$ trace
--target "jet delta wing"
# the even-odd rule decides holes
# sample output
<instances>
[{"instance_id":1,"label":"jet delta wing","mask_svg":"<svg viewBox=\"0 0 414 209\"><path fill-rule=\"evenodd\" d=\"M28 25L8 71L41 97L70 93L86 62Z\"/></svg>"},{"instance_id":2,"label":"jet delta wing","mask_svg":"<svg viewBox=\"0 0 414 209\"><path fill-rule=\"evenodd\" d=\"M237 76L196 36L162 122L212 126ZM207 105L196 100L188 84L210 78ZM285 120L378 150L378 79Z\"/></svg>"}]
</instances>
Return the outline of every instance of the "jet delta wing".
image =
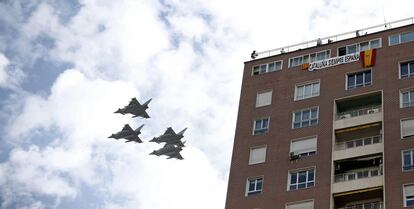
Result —
<instances>
[{"instance_id":1,"label":"jet delta wing","mask_svg":"<svg viewBox=\"0 0 414 209\"><path fill-rule=\"evenodd\" d=\"M177 134L174 131L170 126L165 132L165 133L158 137L154 137L150 142L162 143L165 142L167 146L168 145L176 145L179 147L184 147L184 143L181 140L182 137L183 139L183 135L187 128L183 129L182 131Z\"/></svg>"},{"instance_id":2,"label":"jet delta wing","mask_svg":"<svg viewBox=\"0 0 414 209\"><path fill-rule=\"evenodd\" d=\"M166 144L165 146L157 150L155 150L149 155L154 155L158 156L165 155L169 157L167 159L175 158L180 160L184 159L179 152L183 150L182 149L181 147L169 144Z\"/></svg>"},{"instance_id":3,"label":"jet delta wing","mask_svg":"<svg viewBox=\"0 0 414 209\"><path fill-rule=\"evenodd\" d=\"M136 98L132 98L128 105L121 109L120 107L117 111L113 112L115 113L119 113L124 115L129 113L133 115L133 119L135 117L149 118L151 117L147 114L146 109L148 108L148 104L150 103L152 99L149 99L148 101L141 105Z\"/></svg>"},{"instance_id":4,"label":"jet delta wing","mask_svg":"<svg viewBox=\"0 0 414 209\"><path fill-rule=\"evenodd\" d=\"M118 140L119 139L123 138L127 140L126 142L134 141L137 143L142 143L142 140L137 136L141 133L140 130L142 129L143 125L142 125L135 130L134 130L127 124L125 124L122 130L108 137L109 138L114 138Z\"/></svg>"}]
</instances>

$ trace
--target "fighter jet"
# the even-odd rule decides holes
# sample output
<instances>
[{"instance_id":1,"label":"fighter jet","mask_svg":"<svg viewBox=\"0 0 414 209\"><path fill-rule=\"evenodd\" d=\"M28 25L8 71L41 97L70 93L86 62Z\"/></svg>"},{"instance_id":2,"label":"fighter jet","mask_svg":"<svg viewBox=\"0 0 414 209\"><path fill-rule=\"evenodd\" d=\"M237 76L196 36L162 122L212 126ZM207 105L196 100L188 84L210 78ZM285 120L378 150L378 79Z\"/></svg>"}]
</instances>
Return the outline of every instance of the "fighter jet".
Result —
<instances>
[{"instance_id":1,"label":"fighter jet","mask_svg":"<svg viewBox=\"0 0 414 209\"><path fill-rule=\"evenodd\" d=\"M115 113L119 113L124 115L129 113L133 115L133 118L136 117L150 118L150 117L145 110L148 108L148 105L152 99L149 99L148 101L141 105L135 97L133 98L132 98L128 105L121 109L120 107L117 111L113 112Z\"/></svg>"},{"instance_id":2,"label":"fighter jet","mask_svg":"<svg viewBox=\"0 0 414 209\"><path fill-rule=\"evenodd\" d=\"M181 132L180 131L177 135L171 127L167 128L167 129L164 134L158 137L154 137L150 142L162 143L165 142L167 146L168 145L176 145L179 147L184 147L184 143L186 142L183 142L179 139L183 138L183 134L186 130L188 128L184 128Z\"/></svg>"},{"instance_id":3,"label":"fighter jet","mask_svg":"<svg viewBox=\"0 0 414 209\"><path fill-rule=\"evenodd\" d=\"M165 146L157 150L155 150L149 155L157 155L155 156L165 155L169 157L167 159L175 158L181 160L185 159L181 156L180 151L182 151L182 147L173 145L171 144L166 144Z\"/></svg>"},{"instance_id":4,"label":"fighter jet","mask_svg":"<svg viewBox=\"0 0 414 209\"><path fill-rule=\"evenodd\" d=\"M142 125L135 130L134 130L127 124L126 123L122 130L115 134L113 134L107 138L114 138L118 140L118 139L122 138L126 139L126 143L129 142L133 141L137 143L142 143L142 140L137 136L142 132L140 132L142 128L145 125Z\"/></svg>"}]
</instances>

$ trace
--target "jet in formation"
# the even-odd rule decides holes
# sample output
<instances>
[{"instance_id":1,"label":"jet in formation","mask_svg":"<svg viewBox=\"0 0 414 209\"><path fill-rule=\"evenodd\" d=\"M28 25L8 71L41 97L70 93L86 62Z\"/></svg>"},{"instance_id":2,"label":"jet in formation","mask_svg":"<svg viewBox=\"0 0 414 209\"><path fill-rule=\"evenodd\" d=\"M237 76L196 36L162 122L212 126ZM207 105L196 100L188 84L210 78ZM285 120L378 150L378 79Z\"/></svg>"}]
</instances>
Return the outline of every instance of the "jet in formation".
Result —
<instances>
[{"instance_id":1,"label":"jet in formation","mask_svg":"<svg viewBox=\"0 0 414 209\"><path fill-rule=\"evenodd\" d=\"M180 147L184 147L184 143L186 143L181 141L181 140L183 137L183 135L187 128L185 128L181 131L179 133L175 133L173 129L170 126L165 132L165 133L158 137L154 137L150 142L163 143L165 142L167 144L176 145Z\"/></svg>"},{"instance_id":2,"label":"jet in formation","mask_svg":"<svg viewBox=\"0 0 414 209\"><path fill-rule=\"evenodd\" d=\"M169 157L167 159L175 158L181 160L185 159L181 156L180 152L182 151L182 147L180 146L175 145L171 144L165 144L164 147L161 148L157 150L155 150L149 155L157 155L155 156L165 155Z\"/></svg>"},{"instance_id":3,"label":"jet in formation","mask_svg":"<svg viewBox=\"0 0 414 209\"><path fill-rule=\"evenodd\" d=\"M183 135L187 128L184 129L180 132L178 134L174 132L174 130L170 127L165 131L166 132L158 137L154 137L150 142L161 143L165 143L164 147L161 148L157 150L155 150L151 153L149 154L158 155L156 156L164 155L168 156L167 160L168 159L174 158L182 160L183 158L180 153L182 151L182 147L185 147L185 140L183 143L181 140L183 137Z\"/></svg>"},{"instance_id":4,"label":"jet in formation","mask_svg":"<svg viewBox=\"0 0 414 209\"><path fill-rule=\"evenodd\" d=\"M127 124L126 123L122 130L108 137L109 138L122 139L120 138L126 139L125 143L131 142L142 143L142 141L138 136L141 132L141 130L144 125L142 125L135 130L134 130Z\"/></svg>"},{"instance_id":5,"label":"jet in formation","mask_svg":"<svg viewBox=\"0 0 414 209\"><path fill-rule=\"evenodd\" d=\"M129 113L133 115L133 119L135 117L149 118L151 117L147 114L146 109L148 108L148 104L150 103L152 99L149 99L148 101L141 105L136 98L132 98L128 105L121 109L120 107L117 111L113 112L115 113L119 113L124 115Z\"/></svg>"}]
</instances>

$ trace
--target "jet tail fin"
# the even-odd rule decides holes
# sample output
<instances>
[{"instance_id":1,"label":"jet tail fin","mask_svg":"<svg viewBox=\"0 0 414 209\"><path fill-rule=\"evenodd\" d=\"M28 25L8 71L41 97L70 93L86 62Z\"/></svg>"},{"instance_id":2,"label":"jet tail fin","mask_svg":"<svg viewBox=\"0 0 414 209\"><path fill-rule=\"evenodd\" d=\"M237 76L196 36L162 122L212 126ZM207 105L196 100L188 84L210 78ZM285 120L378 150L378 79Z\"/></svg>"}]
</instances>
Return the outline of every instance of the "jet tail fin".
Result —
<instances>
[{"instance_id":1,"label":"jet tail fin","mask_svg":"<svg viewBox=\"0 0 414 209\"><path fill-rule=\"evenodd\" d=\"M145 124L142 125L136 129L135 128L135 132L140 132L144 125Z\"/></svg>"},{"instance_id":2,"label":"jet tail fin","mask_svg":"<svg viewBox=\"0 0 414 209\"><path fill-rule=\"evenodd\" d=\"M183 135L184 133L187 129L188 128L185 128L176 135Z\"/></svg>"},{"instance_id":3,"label":"jet tail fin","mask_svg":"<svg viewBox=\"0 0 414 209\"><path fill-rule=\"evenodd\" d=\"M143 104L143 106L147 106L152 100L152 98L150 99Z\"/></svg>"}]
</instances>

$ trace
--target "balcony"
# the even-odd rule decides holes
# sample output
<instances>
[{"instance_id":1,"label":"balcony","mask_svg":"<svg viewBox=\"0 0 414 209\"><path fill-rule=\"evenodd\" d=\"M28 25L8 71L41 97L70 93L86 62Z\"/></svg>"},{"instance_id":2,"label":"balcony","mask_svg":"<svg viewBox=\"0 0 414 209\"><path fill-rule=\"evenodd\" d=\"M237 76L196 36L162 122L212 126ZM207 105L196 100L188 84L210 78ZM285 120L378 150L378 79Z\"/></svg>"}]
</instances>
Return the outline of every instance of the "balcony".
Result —
<instances>
[{"instance_id":1,"label":"balcony","mask_svg":"<svg viewBox=\"0 0 414 209\"><path fill-rule=\"evenodd\" d=\"M355 180L360 179L373 177L380 176L383 174L382 171L382 167L375 167L366 169L361 170L353 171L342 174L335 175L334 181L335 183L340 182Z\"/></svg>"},{"instance_id":2,"label":"balcony","mask_svg":"<svg viewBox=\"0 0 414 209\"><path fill-rule=\"evenodd\" d=\"M369 188L378 187L383 186L382 158L382 154L375 154L377 155L366 156L355 158L343 160L339 160L334 162L335 170L332 187L332 193L338 193Z\"/></svg>"},{"instance_id":3,"label":"balcony","mask_svg":"<svg viewBox=\"0 0 414 209\"><path fill-rule=\"evenodd\" d=\"M372 136L364 138L356 139L344 142L336 143L335 146L335 150L342 150L355 148L363 146L371 145L379 143L382 143L382 136L380 135L376 135L378 136Z\"/></svg>"},{"instance_id":4,"label":"balcony","mask_svg":"<svg viewBox=\"0 0 414 209\"><path fill-rule=\"evenodd\" d=\"M349 127L358 126L365 124L378 122L382 121L382 96L380 92L377 92L372 94L359 96L354 97L336 101L336 113L334 123L334 129L341 129Z\"/></svg>"},{"instance_id":5,"label":"balcony","mask_svg":"<svg viewBox=\"0 0 414 209\"><path fill-rule=\"evenodd\" d=\"M382 153L384 149L383 147L382 126L382 122L377 123L369 124L337 130L335 131L335 135L333 151L333 160L335 161L345 159L358 157L364 155L370 155L380 153Z\"/></svg>"},{"instance_id":6,"label":"balcony","mask_svg":"<svg viewBox=\"0 0 414 209\"><path fill-rule=\"evenodd\" d=\"M368 202L370 203L365 203L350 205L344 206L346 207L336 208L339 209L384 209L383 204L383 202Z\"/></svg>"}]
</instances>

